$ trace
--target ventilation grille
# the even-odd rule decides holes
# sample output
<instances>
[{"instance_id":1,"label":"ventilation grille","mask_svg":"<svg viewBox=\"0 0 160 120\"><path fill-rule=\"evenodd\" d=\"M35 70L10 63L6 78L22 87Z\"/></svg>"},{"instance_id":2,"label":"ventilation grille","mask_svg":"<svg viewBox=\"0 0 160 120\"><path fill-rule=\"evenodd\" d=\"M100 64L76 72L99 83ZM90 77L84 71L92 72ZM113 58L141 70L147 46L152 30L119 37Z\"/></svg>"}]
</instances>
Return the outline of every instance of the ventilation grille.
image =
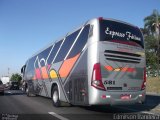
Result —
<instances>
[{"instance_id":1,"label":"ventilation grille","mask_svg":"<svg viewBox=\"0 0 160 120\"><path fill-rule=\"evenodd\" d=\"M131 63L140 63L141 59L140 60L141 55L133 53L121 52L119 51L105 50L104 55L107 61L108 60L120 62Z\"/></svg>"}]
</instances>

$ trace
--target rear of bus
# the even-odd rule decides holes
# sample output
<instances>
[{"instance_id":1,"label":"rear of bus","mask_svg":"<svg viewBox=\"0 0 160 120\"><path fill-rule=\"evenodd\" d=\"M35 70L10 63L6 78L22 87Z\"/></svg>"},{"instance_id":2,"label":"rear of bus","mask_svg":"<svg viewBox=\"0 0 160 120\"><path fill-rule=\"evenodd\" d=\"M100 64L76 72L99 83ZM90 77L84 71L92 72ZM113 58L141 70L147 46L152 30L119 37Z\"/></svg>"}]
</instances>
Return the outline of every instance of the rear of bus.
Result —
<instances>
[{"instance_id":1,"label":"rear of bus","mask_svg":"<svg viewBox=\"0 0 160 120\"><path fill-rule=\"evenodd\" d=\"M93 34L95 34L95 41L89 48L89 57L88 61L90 68L91 66L90 73L90 78L91 80L89 84L89 105L103 105L107 104L114 105L121 105L128 104L143 103L145 99L146 76L145 59L144 43L142 34L138 27L122 22L114 20L109 20L111 19L106 20L99 17L95 26ZM94 41L94 39L91 40Z\"/></svg>"}]
</instances>

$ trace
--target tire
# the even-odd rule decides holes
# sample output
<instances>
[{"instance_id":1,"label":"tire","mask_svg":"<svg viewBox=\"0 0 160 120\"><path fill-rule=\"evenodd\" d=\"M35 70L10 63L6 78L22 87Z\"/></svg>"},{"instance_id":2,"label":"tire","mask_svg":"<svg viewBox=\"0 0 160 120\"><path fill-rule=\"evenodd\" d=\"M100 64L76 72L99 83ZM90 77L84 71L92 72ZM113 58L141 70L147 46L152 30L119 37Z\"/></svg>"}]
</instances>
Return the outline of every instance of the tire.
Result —
<instances>
[{"instance_id":1,"label":"tire","mask_svg":"<svg viewBox=\"0 0 160 120\"><path fill-rule=\"evenodd\" d=\"M31 92L30 94L29 89L27 86L26 90L26 94L29 98L31 96Z\"/></svg>"},{"instance_id":2,"label":"tire","mask_svg":"<svg viewBox=\"0 0 160 120\"><path fill-rule=\"evenodd\" d=\"M31 89L29 86L27 86L26 91L25 91L27 96L30 97L35 97L36 96L35 92L34 94L32 90L31 92L32 87Z\"/></svg>"},{"instance_id":3,"label":"tire","mask_svg":"<svg viewBox=\"0 0 160 120\"><path fill-rule=\"evenodd\" d=\"M58 107L62 106L61 105L61 101L59 99L59 93L58 88L59 87L55 86L54 87L52 90L52 98L53 106Z\"/></svg>"},{"instance_id":4,"label":"tire","mask_svg":"<svg viewBox=\"0 0 160 120\"><path fill-rule=\"evenodd\" d=\"M0 93L3 97L4 94L4 91Z\"/></svg>"}]
</instances>

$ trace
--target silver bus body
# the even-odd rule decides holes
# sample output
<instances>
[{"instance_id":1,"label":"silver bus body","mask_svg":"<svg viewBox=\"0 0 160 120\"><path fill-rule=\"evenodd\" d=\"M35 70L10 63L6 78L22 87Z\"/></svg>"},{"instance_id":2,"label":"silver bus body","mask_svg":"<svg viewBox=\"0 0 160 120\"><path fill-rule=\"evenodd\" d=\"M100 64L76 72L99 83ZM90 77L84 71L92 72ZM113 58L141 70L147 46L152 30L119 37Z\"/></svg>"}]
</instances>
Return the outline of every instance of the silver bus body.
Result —
<instances>
[{"instance_id":1,"label":"silver bus body","mask_svg":"<svg viewBox=\"0 0 160 120\"><path fill-rule=\"evenodd\" d=\"M146 82L145 71L145 61L144 44L143 37L139 29L136 27L127 23L111 19L96 18L89 21L71 33L69 33L57 42L51 44L30 58L22 70L23 74L23 78L30 93L36 94L47 97L52 97L52 92L54 87L57 86L58 90L58 96L60 101L66 102L75 105L81 105L85 106L92 105L116 105L133 104L145 101L145 86Z\"/></svg>"}]
</instances>

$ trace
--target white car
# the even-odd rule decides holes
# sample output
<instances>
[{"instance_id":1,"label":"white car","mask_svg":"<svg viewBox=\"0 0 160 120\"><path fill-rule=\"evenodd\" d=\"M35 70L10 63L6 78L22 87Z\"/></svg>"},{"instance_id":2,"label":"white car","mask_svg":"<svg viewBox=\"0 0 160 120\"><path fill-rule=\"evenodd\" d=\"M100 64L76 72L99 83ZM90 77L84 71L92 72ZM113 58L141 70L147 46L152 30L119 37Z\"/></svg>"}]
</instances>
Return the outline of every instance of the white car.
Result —
<instances>
[{"instance_id":1,"label":"white car","mask_svg":"<svg viewBox=\"0 0 160 120\"><path fill-rule=\"evenodd\" d=\"M5 87L1 80L0 81L0 94L4 95L2 94L4 94L4 89Z\"/></svg>"}]
</instances>

